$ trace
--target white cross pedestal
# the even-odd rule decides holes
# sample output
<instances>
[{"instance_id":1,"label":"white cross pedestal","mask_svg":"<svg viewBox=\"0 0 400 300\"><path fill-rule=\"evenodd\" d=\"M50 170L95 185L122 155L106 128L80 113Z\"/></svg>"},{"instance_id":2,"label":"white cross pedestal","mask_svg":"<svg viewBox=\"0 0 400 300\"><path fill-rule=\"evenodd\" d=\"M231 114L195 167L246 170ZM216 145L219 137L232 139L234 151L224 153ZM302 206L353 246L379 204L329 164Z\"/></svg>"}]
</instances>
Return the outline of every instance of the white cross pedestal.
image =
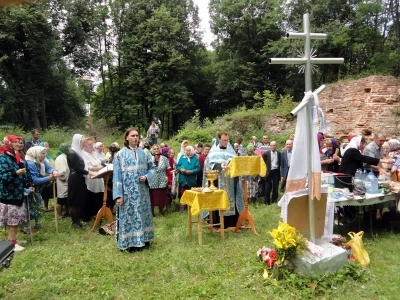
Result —
<instances>
[{"instance_id":1,"label":"white cross pedestal","mask_svg":"<svg viewBox=\"0 0 400 300\"><path fill-rule=\"evenodd\" d=\"M314 243L324 249L320 257L314 255L310 252L306 251L295 259L294 262L296 266L296 271L301 274L308 275L322 275L329 272L334 272L340 269L346 264L347 260L347 251L340 247L339 247L318 238Z\"/></svg>"},{"instance_id":2,"label":"white cross pedestal","mask_svg":"<svg viewBox=\"0 0 400 300\"><path fill-rule=\"evenodd\" d=\"M307 130L308 134L307 141L309 154L307 160L308 182L308 201L310 232L310 241L318 245L324 249L322 257L319 258L307 253L297 259L298 268L302 273L311 274L318 274L333 271L332 264L340 268L347 262L347 255L345 250L323 241L315 239L315 214L314 201L312 193L312 158L311 156L312 140L318 138L312 135L312 128L313 124L312 117L312 108L315 104L313 95L307 92L312 92L312 64L340 64L344 62L344 58L316 58L312 57L311 48L311 39L325 39L327 35L322 33L310 33L309 14L307 13L303 15L303 21L304 33L287 33L287 38L301 39L305 39L304 48L304 57L298 58L272 58L269 60L270 64L293 64L304 65L305 79L305 92L307 93L300 104L291 113L295 115L304 108L307 112ZM316 92L318 95L326 86L322 86Z\"/></svg>"}]
</instances>

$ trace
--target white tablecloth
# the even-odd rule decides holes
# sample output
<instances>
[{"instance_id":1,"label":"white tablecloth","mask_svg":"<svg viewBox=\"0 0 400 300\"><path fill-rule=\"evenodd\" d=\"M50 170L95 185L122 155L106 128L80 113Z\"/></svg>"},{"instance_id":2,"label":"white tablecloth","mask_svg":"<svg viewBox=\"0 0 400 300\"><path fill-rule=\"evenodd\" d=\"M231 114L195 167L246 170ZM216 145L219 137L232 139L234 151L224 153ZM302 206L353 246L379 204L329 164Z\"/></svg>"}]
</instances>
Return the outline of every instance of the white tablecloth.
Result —
<instances>
[{"instance_id":1,"label":"white tablecloth","mask_svg":"<svg viewBox=\"0 0 400 300\"><path fill-rule=\"evenodd\" d=\"M349 200L344 197L339 199L335 199L328 194L328 199L326 209L325 221L324 236L331 236L333 233L334 216L335 210L335 206L367 206L386 202L396 200L396 194L366 194L365 198L359 197L354 198L356 199ZM287 222L287 208L290 201L294 198L303 196L308 195L308 188L301 190L289 193L285 193L278 203L281 208L281 217L283 222ZM328 189L328 185L321 185L321 193L328 193Z\"/></svg>"},{"instance_id":2,"label":"white tablecloth","mask_svg":"<svg viewBox=\"0 0 400 300\"><path fill-rule=\"evenodd\" d=\"M396 194L391 193L386 195L382 194L366 194L364 198L356 196L355 199L349 200L344 197L337 199L333 199L329 193L328 199L326 213L324 235L327 236L331 236L333 233L334 216L335 210L335 206L367 206L384 203L390 201L396 200Z\"/></svg>"}]
</instances>

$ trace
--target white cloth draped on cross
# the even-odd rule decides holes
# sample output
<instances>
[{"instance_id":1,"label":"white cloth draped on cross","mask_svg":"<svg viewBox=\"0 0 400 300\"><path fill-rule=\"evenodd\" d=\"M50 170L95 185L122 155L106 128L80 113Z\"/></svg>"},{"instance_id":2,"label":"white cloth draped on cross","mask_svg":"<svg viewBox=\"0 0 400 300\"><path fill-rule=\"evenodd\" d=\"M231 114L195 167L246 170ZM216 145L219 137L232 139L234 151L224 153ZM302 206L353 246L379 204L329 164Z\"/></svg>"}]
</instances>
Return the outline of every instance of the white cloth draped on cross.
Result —
<instances>
[{"instance_id":1,"label":"white cloth draped on cross","mask_svg":"<svg viewBox=\"0 0 400 300\"><path fill-rule=\"evenodd\" d=\"M307 180L307 159L311 154L312 162L312 173L313 177L312 184L312 196L320 201L321 195L321 167L319 149L316 130L314 125L311 127L312 133L312 138L311 149L308 149L308 143L306 142L308 138L307 127L307 109L303 109L298 112L294 143L289 172L288 174L286 186L286 192L291 192L303 189L305 188ZM311 97L315 97L311 91L305 93L305 95L302 101L307 101Z\"/></svg>"}]
</instances>

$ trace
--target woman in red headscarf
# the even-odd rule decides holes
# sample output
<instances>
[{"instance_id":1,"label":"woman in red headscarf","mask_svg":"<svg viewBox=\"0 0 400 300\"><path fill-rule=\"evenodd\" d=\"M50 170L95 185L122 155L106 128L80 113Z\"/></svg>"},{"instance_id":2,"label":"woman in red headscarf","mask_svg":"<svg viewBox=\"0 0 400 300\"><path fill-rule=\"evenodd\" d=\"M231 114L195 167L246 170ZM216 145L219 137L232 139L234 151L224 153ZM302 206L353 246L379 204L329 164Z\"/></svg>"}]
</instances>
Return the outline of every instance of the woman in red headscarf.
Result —
<instances>
[{"instance_id":1,"label":"woman in red headscarf","mask_svg":"<svg viewBox=\"0 0 400 300\"><path fill-rule=\"evenodd\" d=\"M24 200L24 193L27 194L34 189L32 188L26 189L31 181L29 172L27 173L25 161L20 156L17 158L16 154L21 148L22 143L22 138L14 135L9 135L4 138L3 143L4 144L0 149L0 226L3 225L8 227L8 240L16 245L14 249L17 253L25 249L17 244L17 233L19 225L27 222L27 209Z\"/></svg>"}]
</instances>

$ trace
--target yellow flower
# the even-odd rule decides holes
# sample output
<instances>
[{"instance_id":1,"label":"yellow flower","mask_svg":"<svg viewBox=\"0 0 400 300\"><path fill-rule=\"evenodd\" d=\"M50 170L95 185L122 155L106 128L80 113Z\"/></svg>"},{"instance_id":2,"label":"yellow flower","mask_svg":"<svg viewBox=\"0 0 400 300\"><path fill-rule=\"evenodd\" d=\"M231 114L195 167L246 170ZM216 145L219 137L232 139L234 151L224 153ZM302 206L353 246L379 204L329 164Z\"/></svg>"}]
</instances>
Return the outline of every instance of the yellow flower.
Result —
<instances>
[{"instance_id":1,"label":"yellow flower","mask_svg":"<svg viewBox=\"0 0 400 300\"><path fill-rule=\"evenodd\" d=\"M274 243L278 249L282 249L283 247L282 243L277 239L276 240L275 238Z\"/></svg>"},{"instance_id":2,"label":"yellow flower","mask_svg":"<svg viewBox=\"0 0 400 300\"><path fill-rule=\"evenodd\" d=\"M279 234L279 231L277 229L273 229L270 233L270 234L274 239L278 238Z\"/></svg>"}]
</instances>

